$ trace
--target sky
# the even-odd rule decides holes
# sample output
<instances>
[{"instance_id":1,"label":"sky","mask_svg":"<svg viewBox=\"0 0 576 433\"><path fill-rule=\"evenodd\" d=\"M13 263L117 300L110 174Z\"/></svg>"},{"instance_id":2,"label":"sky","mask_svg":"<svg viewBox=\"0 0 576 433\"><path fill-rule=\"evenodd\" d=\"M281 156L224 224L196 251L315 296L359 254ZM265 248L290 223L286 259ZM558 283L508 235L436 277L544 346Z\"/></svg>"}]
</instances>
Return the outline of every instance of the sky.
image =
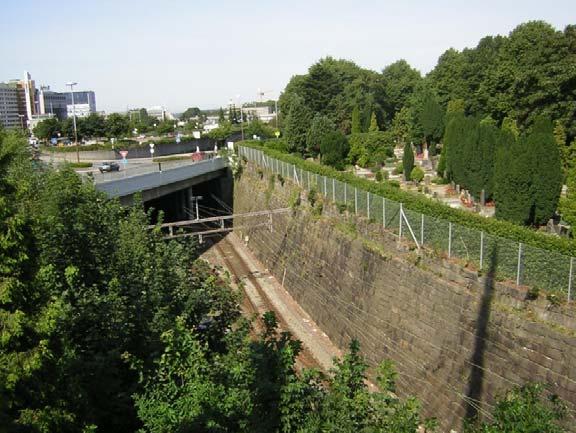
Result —
<instances>
[{"instance_id":1,"label":"sky","mask_svg":"<svg viewBox=\"0 0 576 433\"><path fill-rule=\"evenodd\" d=\"M370 0L289 0L285 1L169 0L99 0L53 1L2 0L0 11L0 81L23 77L24 70L30 72L37 85L50 85L52 90L65 91L65 82L76 81L78 90L93 90L96 94L97 109L109 112L162 105L176 113L194 105L204 109L226 106L231 99L241 102L257 100L257 89L267 92L265 98L276 99L293 74L304 74L313 63L326 56L351 60L363 67L379 71L402 57L424 74L433 69L439 56L449 48L461 49L475 46L482 37L497 34L506 35L522 22L542 19L561 31L566 25L576 23L576 7L573 0L485 0L481 1L419 0L374 1Z\"/></svg>"}]
</instances>

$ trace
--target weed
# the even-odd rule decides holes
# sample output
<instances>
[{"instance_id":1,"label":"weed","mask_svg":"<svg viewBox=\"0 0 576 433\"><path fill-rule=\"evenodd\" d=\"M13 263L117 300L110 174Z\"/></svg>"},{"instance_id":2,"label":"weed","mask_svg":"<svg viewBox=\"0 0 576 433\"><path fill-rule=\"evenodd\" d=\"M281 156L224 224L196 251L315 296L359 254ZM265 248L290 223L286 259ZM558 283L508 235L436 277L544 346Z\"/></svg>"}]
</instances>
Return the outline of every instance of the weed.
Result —
<instances>
[{"instance_id":1,"label":"weed","mask_svg":"<svg viewBox=\"0 0 576 433\"><path fill-rule=\"evenodd\" d=\"M536 286L534 286L529 289L526 294L526 300L531 301L538 299L538 298L540 294L540 288Z\"/></svg>"}]
</instances>

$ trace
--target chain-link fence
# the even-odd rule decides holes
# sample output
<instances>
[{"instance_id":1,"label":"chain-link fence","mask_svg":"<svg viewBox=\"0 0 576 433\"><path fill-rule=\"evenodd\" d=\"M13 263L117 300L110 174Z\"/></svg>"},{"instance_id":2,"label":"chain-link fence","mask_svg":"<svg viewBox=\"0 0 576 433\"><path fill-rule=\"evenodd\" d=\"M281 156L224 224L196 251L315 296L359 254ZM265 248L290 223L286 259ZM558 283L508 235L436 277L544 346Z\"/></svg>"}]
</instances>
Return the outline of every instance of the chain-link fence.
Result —
<instances>
[{"instance_id":1,"label":"chain-link fence","mask_svg":"<svg viewBox=\"0 0 576 433\"><path fill-rule=\"evenodd\" d=\"M492 271L498 280L512 280L518 285L525 285L540 288L566 296L568 300L574 299L572 291L574 258L559 253L530 246L509 239L496 236L407 209L402 204L371 193L332 178L316 174L266 155L260 150L240 146L239 154L263 167L292 180L307 190L313 189L335 203L345 205L350 212L364 216L402 238L414 243L419 248L424 246L450 258L458 258L482 271Z\"/></svg>"}]
</instances>

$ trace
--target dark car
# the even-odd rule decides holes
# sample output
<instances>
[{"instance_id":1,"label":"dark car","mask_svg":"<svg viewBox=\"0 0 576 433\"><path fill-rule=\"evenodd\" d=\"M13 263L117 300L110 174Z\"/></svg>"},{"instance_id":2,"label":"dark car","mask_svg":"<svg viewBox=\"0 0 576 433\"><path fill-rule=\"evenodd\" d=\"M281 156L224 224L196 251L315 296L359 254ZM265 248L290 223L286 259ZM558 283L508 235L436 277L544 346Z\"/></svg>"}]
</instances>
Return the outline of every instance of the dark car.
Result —
<instances>
[{"instance_id":1,"label":"dark car","mask_svg":"<svg viewBox=\"0 0 576 433\"><path fill-rule=\"evenodd\" d=\"M118 171L120 170L120 165L114 162L103 162L98 168L101 173L107 172Z\"/></svg>"}]
</instances>

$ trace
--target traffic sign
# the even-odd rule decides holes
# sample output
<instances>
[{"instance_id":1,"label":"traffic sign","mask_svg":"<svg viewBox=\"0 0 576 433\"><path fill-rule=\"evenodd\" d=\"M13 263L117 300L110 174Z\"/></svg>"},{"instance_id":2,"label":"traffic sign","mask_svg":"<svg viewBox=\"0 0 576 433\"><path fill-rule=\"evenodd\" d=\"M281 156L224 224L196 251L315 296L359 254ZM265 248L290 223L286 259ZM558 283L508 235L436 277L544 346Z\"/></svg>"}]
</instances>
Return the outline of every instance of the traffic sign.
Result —
<instances>
[{"instance_id":1,"label":"traffic sign","mask_svg":"<svg viewBox=\"0 0 576 433\"><path fill-rule=\"evenodd\" d=\"M126 157L128 153L128 151L126 150L122 150L119 152L123 159L126 159Z\"/></svg>"},{"instance_id":2,"label":"traffic sign","mask_svg":"<svg viewBox=\"0 0 576 433\"><path fill-rule=\"evenodd\" d=\"M276 130L274 134L275 134L275 135L277 139L280 135L280 131L278 130Z\"/></svg>"}]
</instances>

